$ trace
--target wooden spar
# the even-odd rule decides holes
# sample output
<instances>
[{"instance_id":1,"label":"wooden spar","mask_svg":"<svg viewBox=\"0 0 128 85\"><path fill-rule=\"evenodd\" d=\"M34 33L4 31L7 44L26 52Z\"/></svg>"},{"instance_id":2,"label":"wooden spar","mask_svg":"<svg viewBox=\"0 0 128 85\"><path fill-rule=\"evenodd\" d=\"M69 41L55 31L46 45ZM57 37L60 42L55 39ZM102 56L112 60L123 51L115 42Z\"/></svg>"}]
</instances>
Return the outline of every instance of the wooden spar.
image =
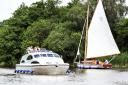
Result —
<instances>
[{"instance_id":1,"label":"wooden spar","mask_svg":"<svg viewBox=\"0 0 128 85\"><path fill-rule=\"evenodd\" d=\"M97 0L97 4L99 1L100 0Z\"/></svg>"},{"instance_id":2,"label":"wooden spar","mask_svg":"<svg viewBox=\"0 0 128 85\"><path fill-rule=\"evenodd\" d=\"M86 34L85 39L85 49L84 62L86 61L87 53L88 41L88 34L89 22L89 2L88 0L88 4L87 15L86 25L85 36Z\"/></svg>"}]
</instances>

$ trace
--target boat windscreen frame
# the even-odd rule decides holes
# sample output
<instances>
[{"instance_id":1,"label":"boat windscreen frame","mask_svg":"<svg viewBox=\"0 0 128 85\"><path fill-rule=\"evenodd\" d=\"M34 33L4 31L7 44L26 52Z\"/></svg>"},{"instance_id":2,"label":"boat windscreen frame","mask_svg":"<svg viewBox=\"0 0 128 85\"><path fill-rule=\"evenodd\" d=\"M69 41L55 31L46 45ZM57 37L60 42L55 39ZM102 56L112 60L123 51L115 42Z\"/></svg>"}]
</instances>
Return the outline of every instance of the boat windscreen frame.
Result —
<instances>
[{"instance_id":1,"label":"boat windscreen frame","mask_svg":"<svg viewBox=\"0 0 128 85\"><path fill-rule=\"evenodd\" d=\"M35 59L36 58L42 57L38 54L35 54L33 55ZM37 55L38 55L38 56L37 57Z\"/></svg>"},{"instance_id":2,"label":"boat windscreen frame","mask_svg":"<svg viewBox=\"0 0 128 85\"><path fill-rule=\"evenodd\" d=\"M54 57L60 58L60 55L56 53L52 54L54 55Z\"/></svg>"},{"instance_id":3,"label":"boat windscreen frame","mask_svg":"<svg viewBox=\"0 0 128 85\"><path fill-rule=\"evenodd\" d=\"M47 57L47 54L40 54L41 58L42 57ZM45 55L46 56L44 56L44 55Z\"/></svg>"},{"instance_id":4,"label":"boat windscreen frame","mask_svg":"<svg viewBox=\"0 0 128 85\"><path fill-rule=\"evenodd\" d=\"M47 53L47 57L54 57L54 55L52 53ZM50 56L49 55L50 55ZM52 55L52 56L51 55Z\"/></svg>"}]
</instances>

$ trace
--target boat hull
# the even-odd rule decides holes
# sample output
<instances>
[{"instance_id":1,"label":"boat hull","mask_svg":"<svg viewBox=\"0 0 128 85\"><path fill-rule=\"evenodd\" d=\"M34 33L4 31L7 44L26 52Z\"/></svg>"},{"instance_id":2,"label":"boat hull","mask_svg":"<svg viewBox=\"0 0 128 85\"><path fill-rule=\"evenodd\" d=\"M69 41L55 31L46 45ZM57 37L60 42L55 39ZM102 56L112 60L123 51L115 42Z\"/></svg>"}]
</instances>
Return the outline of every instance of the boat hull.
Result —
<instances>
[{"instance_id":1,"label":"boat hull","mask_svg":"<svg viewBox=\"0 0 128 85\"><path fill-rule=\"evenodd\" d=\"M69 64L65 64L53 65L35 65L29 64L31 65L26 65L16 64L16 68L15 72L18 73L29 73L39 75L55 75L59 74L57 75L62 74L66 74L66 73L69 68Z\"/></svg>"},{"instance_id":2,"label":"boat hull","mask_svg":"<svg viewBox=\"0 0 128 85\"><path fill-rule=\"evenodd\" d=\"M110 64L106 64L102 65L98 64L99 65L93 64L77 64L77 68L82 69L108 69L112 68L112 65Z\"/></svg>"}]
</instances>

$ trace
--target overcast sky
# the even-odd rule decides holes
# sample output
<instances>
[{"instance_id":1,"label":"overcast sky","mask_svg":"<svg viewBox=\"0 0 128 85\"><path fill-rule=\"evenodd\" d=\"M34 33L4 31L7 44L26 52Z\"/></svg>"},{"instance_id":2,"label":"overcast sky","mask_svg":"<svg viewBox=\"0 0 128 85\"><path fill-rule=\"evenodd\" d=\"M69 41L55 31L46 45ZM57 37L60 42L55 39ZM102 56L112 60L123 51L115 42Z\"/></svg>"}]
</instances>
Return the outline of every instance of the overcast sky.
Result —
<instances>
[{"instance_id":1,"label":"overcast sky","mask_svg":"<svg viewBox=\"0 0 128 85\"><path fill-rule=\"evenodd\" d=\"M0 3L0 21L2 21L6 19L7 19L12 16L12 14L22 3L23 2L27 5L29 6L33 3L37 1L41 1L39 0L1 0ZM67 4L70 0L63 0L63 5Z\"/></svg>"},{"instance_id":2,"label":"overcast sky","mask_svg":"<svg viewBox=\"0 0 128 85\"><path fill-rule=\"evenodd\" d=\"M37 1L41 1L39 0L1 0L0 3L0 21L2 21L6 19L7 19L12 16L12 14L21 4L23 2L27 5L29 6L33 3ZM63 1L63 5L67 4L69 1L72 1L70 0L61 0ZM127 5L128 4L128 0L126 0Z\"/></svg>"}]
</instances>

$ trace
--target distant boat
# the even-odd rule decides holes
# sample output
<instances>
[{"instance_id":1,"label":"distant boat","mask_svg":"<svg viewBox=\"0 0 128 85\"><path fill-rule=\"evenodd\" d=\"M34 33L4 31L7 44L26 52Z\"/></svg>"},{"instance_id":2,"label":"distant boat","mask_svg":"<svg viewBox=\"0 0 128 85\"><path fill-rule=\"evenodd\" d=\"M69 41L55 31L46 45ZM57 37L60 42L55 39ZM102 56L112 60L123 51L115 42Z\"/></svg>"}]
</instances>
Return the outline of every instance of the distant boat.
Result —
<instances>
[{"instance_id":1,"label":"distant boat","mask_svg":"<svg viewBox=\"0 0 128 85\"><path fill-rule=\"evenodd\" d=\"M86 23L86 28L84 23L83 30L80 41L76 57L74 61L75 63L76 61L76 59L80 56L80 52L79 52L80 50L81 40L85 37L85 45L84 60L79 62L78 64L77 62L77 67L80 68L84 69L89 68L112 68L112 64L111 64L106 60L107 63L104 63L100 61L96 60L96 58L115 55L118 54L120 54L120 52L116 44L110 29L110 27L107 20L103 6L102 2L103 1L99 0L95 10L94 13L94 14L90 23L90 25L88 28L88 24L89 8L89 4L88 7ZM85 33L86 31L85 36L84 35L83 37L84 31Z\"/></svg>"},{"instance_id":2,"label":"distant boat","mask_svg":"<svg viewBox=\"0 0 128 85\"><path fill-rule=\"evenodd\" d=\"M20 63L21 64L16 64L16 67L15 72L18 73L32 74L47 75L51 75L62 74L66 74L67 70L69 69L69 65L68 63L64 63L63 59L56 53L45 49L42 49L44 50L30 52L22 56Z\"/></svg>"}]
</instances>

